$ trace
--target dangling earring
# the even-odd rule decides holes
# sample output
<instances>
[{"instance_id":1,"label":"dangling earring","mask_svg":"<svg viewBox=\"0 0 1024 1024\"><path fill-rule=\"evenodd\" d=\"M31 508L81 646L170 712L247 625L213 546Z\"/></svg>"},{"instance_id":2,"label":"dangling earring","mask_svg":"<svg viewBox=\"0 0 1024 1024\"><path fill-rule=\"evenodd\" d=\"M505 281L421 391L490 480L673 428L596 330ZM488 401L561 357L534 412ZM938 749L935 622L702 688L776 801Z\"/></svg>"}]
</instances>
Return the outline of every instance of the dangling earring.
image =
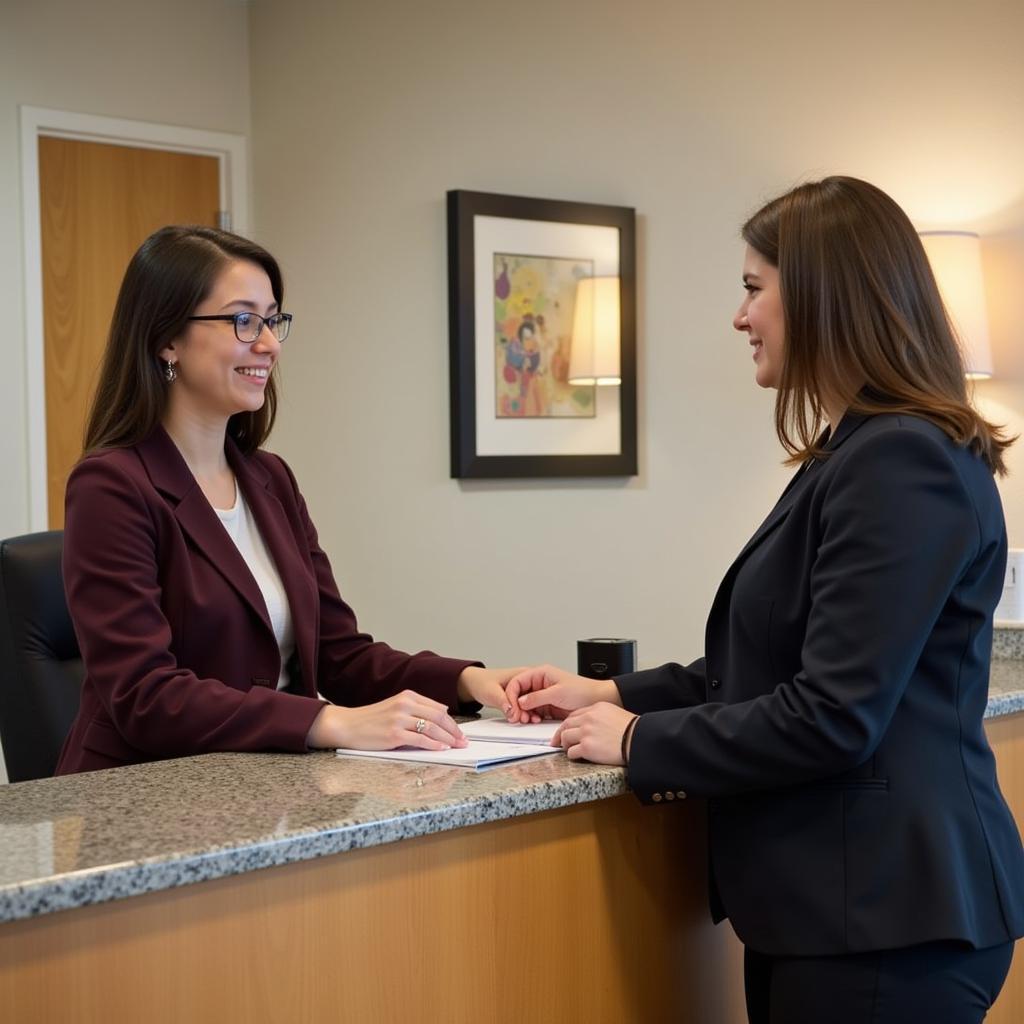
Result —
<instances>
[{"instance_id":1,"label":"dangling earring","mask_svg":"<svg viewBox=\"0 0 1024 1024\"><path fill-rule=\"evenodd\" d=\"M169 360L165 362L165 378L168 384L172 384L177 380L178 376L175 363Z\"/></svg>"}]
</instances>

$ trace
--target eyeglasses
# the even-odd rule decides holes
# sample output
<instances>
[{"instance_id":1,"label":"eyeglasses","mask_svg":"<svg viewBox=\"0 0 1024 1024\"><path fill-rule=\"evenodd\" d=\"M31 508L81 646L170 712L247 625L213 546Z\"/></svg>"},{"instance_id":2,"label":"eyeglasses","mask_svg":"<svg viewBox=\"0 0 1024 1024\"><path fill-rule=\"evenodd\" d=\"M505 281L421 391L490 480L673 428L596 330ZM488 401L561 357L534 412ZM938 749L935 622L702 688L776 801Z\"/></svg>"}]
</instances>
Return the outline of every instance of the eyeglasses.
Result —
<instances>
[{"instance_id":1,"label":"eyeglasses","mask_svg":"<svg viewBox=\"0 0 1024 1024\"><path fill-rule=\"evenodd\" d=\"M283 342L288 336L293 316L288 313L277 313L265 318L251 312L241 312L234 314L191 316L189 321L229 321L233 323L236 337L241 343L254 344L261 335L264 325L268 327L278 342Z\"/></svg>"}]
</instances>

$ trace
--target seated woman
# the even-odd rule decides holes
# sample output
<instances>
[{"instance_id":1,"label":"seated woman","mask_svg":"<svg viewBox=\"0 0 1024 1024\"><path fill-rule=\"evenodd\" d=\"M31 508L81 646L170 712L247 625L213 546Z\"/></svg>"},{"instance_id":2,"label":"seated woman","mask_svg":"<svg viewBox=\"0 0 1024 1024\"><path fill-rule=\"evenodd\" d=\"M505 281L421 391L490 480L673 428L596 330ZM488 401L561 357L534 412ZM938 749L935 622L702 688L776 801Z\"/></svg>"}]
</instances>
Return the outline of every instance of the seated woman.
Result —
<instances>
[{"instance_id":1,"label":"seated woman","mask_svg":"<svg viewBox=\"0 0 1024 1024\"><path fill-rule=\"evenodd\" d=\"M276 418L274 371L293 318L282 310L282 276L274 257L250 240L207 227L167 227L148 237L129 264L118 298L85 441L85 453L68 480L63 571L68 601L86 670L80 709L59 759L57 775L214 751L299 751L340 746L381 750L403 745L436 750L466 744L451 715L464 701L506 707L503 685L512 674L425 652L409 656L359 631L353 612L341 597L294 477L282 459L261 449Z\"/></svg>"}]
</instances>

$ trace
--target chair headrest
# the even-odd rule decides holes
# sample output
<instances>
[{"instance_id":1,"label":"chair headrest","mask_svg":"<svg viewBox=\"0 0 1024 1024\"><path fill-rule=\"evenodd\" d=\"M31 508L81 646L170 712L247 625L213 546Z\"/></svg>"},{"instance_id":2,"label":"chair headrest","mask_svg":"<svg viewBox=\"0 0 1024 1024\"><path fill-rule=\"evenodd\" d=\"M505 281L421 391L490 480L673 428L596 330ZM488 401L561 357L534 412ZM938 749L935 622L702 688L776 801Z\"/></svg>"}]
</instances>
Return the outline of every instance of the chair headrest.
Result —
<instances>
[{"instance_id":1,"label":"chair headrest","mask_svg":"<svg viewBox=\"0 0 1024 1024\"><path fill-rule=\"evenodd\" d=\"M79 652L66 602L61 567L63 544L63 531L48 531L0 541L0 587L13 642L28 656L61 660L79 658Z\"/></svg>"}]
</instances>

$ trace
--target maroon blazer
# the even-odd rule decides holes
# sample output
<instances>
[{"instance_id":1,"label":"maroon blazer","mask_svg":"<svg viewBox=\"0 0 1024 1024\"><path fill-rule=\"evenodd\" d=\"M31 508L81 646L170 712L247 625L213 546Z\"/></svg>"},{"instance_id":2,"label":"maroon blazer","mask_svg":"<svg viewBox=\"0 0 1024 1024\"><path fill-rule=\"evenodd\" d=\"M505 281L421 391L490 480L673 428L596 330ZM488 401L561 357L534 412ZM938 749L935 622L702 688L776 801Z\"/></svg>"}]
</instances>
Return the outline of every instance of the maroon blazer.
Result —
<instances>
[{"instance_id":1,"label":"maroon blazer","mask_svg":"<svg viewBox=\"0 0 1024 1024\"><path fill-rule=\"evenodd\" d=\"M68 603L86 669L80 709L58 760L57 775L214 751L305 751L308 731L323 705L316 692L336 703L352 706L375 702L408 688L457 708L457 676L472 662L397 651L359 631L354 613L341 597L291 471L280 457L261 451L245 457L229 439L227 457L281 577L294 623L298 680L286 691L276 690L281 658L260 590L243 559L166 432L161 427L138 445L91 453L75 467L67 487L63 571Z\"/></svg>"}]
</instances>

